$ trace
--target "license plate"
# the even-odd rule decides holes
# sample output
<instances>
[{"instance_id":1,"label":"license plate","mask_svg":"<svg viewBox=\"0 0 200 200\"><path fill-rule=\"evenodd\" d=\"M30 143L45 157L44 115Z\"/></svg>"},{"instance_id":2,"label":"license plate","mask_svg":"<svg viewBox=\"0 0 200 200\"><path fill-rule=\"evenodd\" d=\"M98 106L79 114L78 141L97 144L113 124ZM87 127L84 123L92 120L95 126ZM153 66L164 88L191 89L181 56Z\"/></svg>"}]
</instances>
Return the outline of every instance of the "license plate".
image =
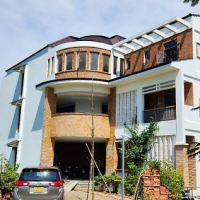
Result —
<instances>
[{"instance_id":1,"label":"license plate","mask_svg":"<svg viewBox=\"0 0 200 200\"><path fill-rule=\"evenodd\" d=\"M34 192L38 193L43 192L44 192L44 187L34 187Z\"/></svg>"}]
</instances>

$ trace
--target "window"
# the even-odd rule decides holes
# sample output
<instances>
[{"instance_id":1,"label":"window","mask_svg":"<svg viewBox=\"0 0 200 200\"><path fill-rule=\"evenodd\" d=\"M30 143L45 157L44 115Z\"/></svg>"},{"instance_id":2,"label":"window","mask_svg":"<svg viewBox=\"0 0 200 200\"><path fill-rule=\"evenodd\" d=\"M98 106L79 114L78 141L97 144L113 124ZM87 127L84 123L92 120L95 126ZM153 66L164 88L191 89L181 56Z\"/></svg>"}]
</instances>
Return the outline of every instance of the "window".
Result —
<instances>
[{"instance_id":1,"label":"window","mask_svg":"<svg viewBox=\"0 0 200 200\"><path fill-rule=\"evenodd\" d=\"M97 53L91 53L91 70L98 70L98 58L99 54Z\"/></svg>"},{"instance_id":2,"label":"window","mask_svg":"<svg viewBox=\"0 0 200 200\"><path fill-rule=\"evenodd\" d=\"M21 72L21 84L20 97L21 99L23 97L23 93L24 85L24 72Z\"/></svg>"},{"instance_id":3,"label":"window","mask_svg":"<svg viewBox=\"0 0 200 200\"><path fill-rule=\"evenodd\" d=\"M124 59L121 58L120 61L120 76L122 76L124 72Z\"/></svg>"},{"instance_id":4,"label":"window","mask_svg":"<svg viewBox=\"0 0 200 200\"><path fill-rule=\"evenodd\" d=\"M48 59L47 64L47 76L51 75L50 74L50 59Z\"/></svg>"},{"instance_id":5,"label":"window","mask_svg":"<svg viewBox=\"0 0 200 200\"><path fill-rule=\"evenodd\" d=\"M78 66L78 70L85 70L86 68L86 52L79 52L78 56L79 54L79 58L78 63L79 61Z\"/></svg>"},{"instance_id":6,"label":"window","mask_svg":"<svg viewBox=\"0 0 200 200\"><path fill-rule=\"evenodd\" d=\"M129 58L127 58L126 61L126 69L129 70L130 69L131 63Z\"/></svg>"},{"instance_id":7,"label":"window","mask_svg":"<svg viewBox=\"0 0 200 200\"><path fill-rule=\"evenodd\" d=\"M54 57L52 57L51 68L51 74L53 74L54 70Z\"/></svg>"},{"instance_id":8,"label":"window","mask_svg":"<svg viewBox=\"0 0 200 200\"><path fill-rule=\"evenodd\" d=\"M61 72L62 70L62 55L59 55L58 58L58 72Z\"/></svg>"},{"instance_id":9,"label":"window","mask_svg":"<svg viewBox=\"0 0 200 200\"><path fill-rule=\"evenodd\" d=\"M177 41L175 40L173 41L172 41L168 43L165 44L165 62L170 62L174 60L177 60L178 56L177 45Z\"/></svg>"},{"instance_id":10,"label":"window","mask_svg":"<svg viewBox=\"0 0 200 200\"><path fill-rule=\"evenodd\" d=\"M21 105L19 106L17 106L18 111L18 115L17 126L17 132L21 131L20 130L21 114Z\"/></svg>"},{"instance_id":11,"label":"window","mask_svg":"<svg viewBox=\"0 0 200 200\"><path fill-rule=\"evenodd\" d=\"M75 112L75 104L69 104L71 105L66 105L62 107L57 107L57 111L55 112L60 113L73 112Z\"/></svg>"},{"instance_id":12,"label":"window","mask_svg":"<svg viewBox=\"0 0 200 200\"><path fill-rule=\"evenodd\" d=\"M105 72L109 72L109 55L103 55L103 71Z\"/></svg>"},{"instance_id":13,"label":"window","mask_svg":"<svg viewBox=\"0 0 200 200\"><path fill-rule=\"evenodd\" d=\"M149 51L145 51L144 54L144 63L145 65L149 63L150 61L150 51L148 50Z\"/></svg>"},{"instance_id":14,"label":"window","mask_svg":"<svg viewBox=\"0 0 200 200\"><path fill-rule=\"evenodd\" d=\"M117 64L118 58L114 56L114 63L113 74L115 74L116 76L117 72Z\"/></svg>"},{"instance_id":15,"label":"window","mask_svg":"<svg viewBox=\"0 0 200 200\"><path fill-rule=\"evenodd\" d=\"M72 70L73 57L73 53L67 53L66 56L66 70Z\"/></svg>"},{"instance_id":16,"label":"window","mask_svg":"<svg viewBox=\"0 0 200 200\"><path fill-rule=\"evenodd\" d=\"M200 43L197 43L197 58L200 58Z\"/></svg>"}]
</instances>

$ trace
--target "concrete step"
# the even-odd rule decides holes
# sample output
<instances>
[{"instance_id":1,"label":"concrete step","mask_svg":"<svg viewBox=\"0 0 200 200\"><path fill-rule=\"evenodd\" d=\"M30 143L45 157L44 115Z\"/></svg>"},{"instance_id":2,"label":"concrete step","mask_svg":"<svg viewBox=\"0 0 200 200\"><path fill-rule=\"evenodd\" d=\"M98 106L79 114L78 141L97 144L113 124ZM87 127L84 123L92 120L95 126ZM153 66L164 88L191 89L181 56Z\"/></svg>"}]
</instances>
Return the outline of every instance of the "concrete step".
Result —
<instances>
[{"instance_id":1,"label":"concrete step","mask_svg":"<svg viewBox=\"0 0 200 200\"><path fill-rule=\"evenodd\" d=\"M74 181L77 182L77 183L74 188L74 190L79 189L88 189L89 180L64 180L66 186L70 181ZM91 181L90 184L90 190L92 186L92 185Z\"/></svg>"}]
</instances>

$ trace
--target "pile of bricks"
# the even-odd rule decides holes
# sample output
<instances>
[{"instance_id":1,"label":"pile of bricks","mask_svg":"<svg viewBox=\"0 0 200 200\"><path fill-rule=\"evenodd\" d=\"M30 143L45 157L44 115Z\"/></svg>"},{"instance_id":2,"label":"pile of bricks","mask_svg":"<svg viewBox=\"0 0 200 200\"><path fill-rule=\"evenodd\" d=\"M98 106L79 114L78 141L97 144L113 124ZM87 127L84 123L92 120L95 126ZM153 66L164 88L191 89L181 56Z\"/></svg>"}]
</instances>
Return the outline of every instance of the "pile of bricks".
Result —
<instances>
[{"instance_id":1,"label":"pile of bricks","mask_svg":"<svg viewBox=\"0 0 200 200\"><path fill-rule=\"evenodd\" d=\"M146 169L143 175L143 189L144 195L145 197L149 197L152 200L168 200L168 196L169 192L168 188L165 187L160 185L160 178L159 171L157 169L153 169L149 168L150 169Z\"/></svg>"}]
</instances>

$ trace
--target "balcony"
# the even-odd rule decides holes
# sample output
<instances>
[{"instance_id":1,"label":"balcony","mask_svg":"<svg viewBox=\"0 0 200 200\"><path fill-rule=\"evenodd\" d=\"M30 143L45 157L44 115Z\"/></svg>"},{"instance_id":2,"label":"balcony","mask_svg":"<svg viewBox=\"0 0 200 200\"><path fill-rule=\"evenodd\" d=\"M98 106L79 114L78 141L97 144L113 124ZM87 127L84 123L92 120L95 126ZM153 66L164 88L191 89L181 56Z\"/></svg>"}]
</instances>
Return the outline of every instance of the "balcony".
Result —
<instances>
[{"instance_id":1,"label":"balcony","mask_svg":"<svg viewBox=\"0 0 200 200\"><path fill-rule=\"evenodd\" d=\"M90 113L57 113L53 115L52 122L52 137L68 137L79 138L77 137L91 138L92 118L92 114ZM101 138L108 139L110 136L110 131L109 116L106 114L94 114L94 137L97 138Z\"/></svg>"},{"instance_id":2,"label":"balcony","mask_svg":"<svg viewBox=\"0 0 200 200\"><path fill-rule=\"evenodd\" d=\"M55 73L55 78L58 79L64 79L81 78L91 78L95 79L110 80L110 74L106 72L93 71L89 70L69 70L71 71L66 71L60 72L56 74Z\"/></svg>"},{"instance_id":3,"label":"balcony","mask_svg":"<svg viewBox=\"0 0 200 200\"><path fill-rule=\"evenodd\" d=\"M175 120L176 118L176 106L169 106L167 107L158 108L145 110L143 111L144 115L144 123L149 123L152 117L155 121L162 121Z\"/></svg>"}]
</instances>

